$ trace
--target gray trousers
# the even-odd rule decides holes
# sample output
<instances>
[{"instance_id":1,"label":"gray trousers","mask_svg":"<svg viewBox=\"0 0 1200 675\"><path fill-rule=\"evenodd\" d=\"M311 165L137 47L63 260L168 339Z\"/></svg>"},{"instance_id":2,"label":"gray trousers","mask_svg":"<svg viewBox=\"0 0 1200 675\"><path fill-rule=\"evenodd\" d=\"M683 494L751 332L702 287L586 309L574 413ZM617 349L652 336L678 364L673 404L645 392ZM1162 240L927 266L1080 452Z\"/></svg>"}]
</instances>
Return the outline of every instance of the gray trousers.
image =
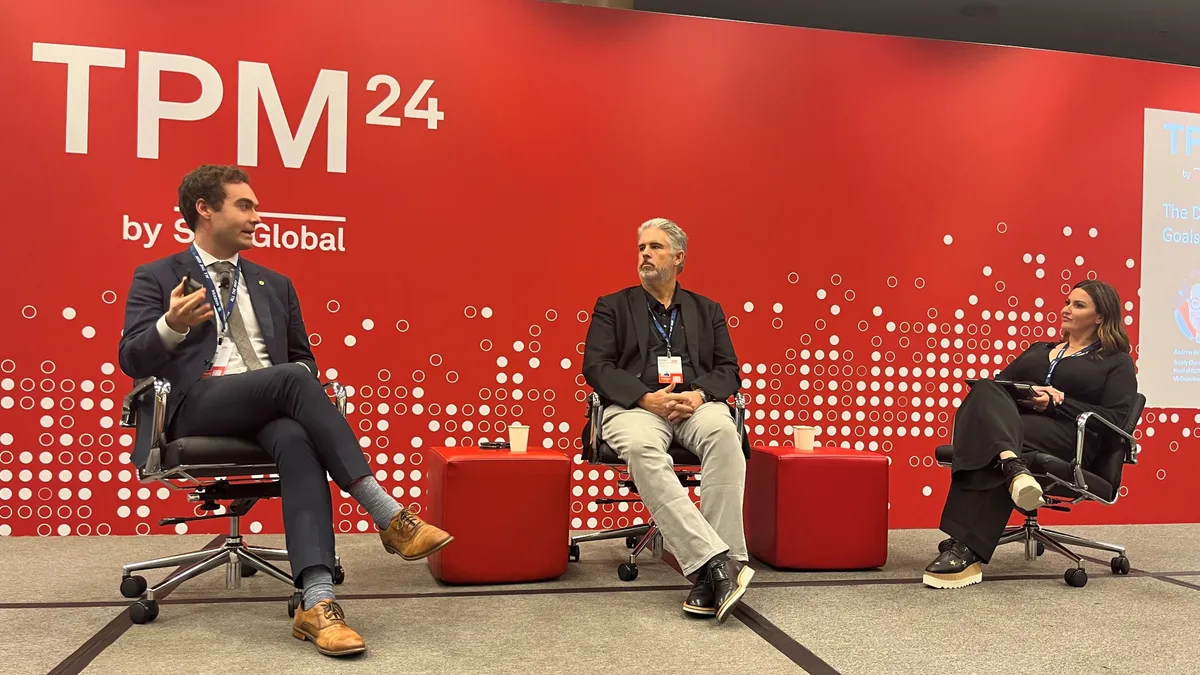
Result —
<instances>
[{"instance_id":1,"label":"gray trousers","mask_svg":"<svg viewBox=\"0 0 1200 675\"><path fill-rule=\"evenodd\" d=\"M743 524L743 502L746 462L734 422L724 402L703 403L688 420L674 424L642 408L607 407L604 412L604 439L625 461L642 500L662 533L666 547L676 558L685 574L690 575L715 555L728 551L730 559L748 561ZM672 460L667 452L672 440L696 454L701 463L700 509L696 507L674 472Z\"/></svg>"}]
</instances>

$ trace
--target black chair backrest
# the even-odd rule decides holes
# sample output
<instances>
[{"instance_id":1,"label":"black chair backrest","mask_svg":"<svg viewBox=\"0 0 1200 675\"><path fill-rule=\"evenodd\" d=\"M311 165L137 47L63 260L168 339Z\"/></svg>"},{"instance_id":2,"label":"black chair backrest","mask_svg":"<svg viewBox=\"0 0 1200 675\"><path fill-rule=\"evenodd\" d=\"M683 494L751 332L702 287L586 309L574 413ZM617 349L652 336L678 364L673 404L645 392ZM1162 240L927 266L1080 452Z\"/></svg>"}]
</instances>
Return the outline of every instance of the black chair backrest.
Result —
<instances>
[{"instance_id":1,"label":"black chair backrest","mask_svg":"<svg viewBox=\"0 0 1200 675\"><path fill-rule=\"evenodd\" d=\"M1093 455L1092 466L1086 468L1093 473L1107 481L1112 485L1114 491L1120 488L1125 460L1132 449L1128 447L1128 441L1113 434L1100 432L1099 436L1102 446L1097 454ZM1132 435L1136 428L1144 411L1146 400L1144 395L1136 393L1128 415L1121 425L1122 430Z\"/></svg>"}]
</instances>

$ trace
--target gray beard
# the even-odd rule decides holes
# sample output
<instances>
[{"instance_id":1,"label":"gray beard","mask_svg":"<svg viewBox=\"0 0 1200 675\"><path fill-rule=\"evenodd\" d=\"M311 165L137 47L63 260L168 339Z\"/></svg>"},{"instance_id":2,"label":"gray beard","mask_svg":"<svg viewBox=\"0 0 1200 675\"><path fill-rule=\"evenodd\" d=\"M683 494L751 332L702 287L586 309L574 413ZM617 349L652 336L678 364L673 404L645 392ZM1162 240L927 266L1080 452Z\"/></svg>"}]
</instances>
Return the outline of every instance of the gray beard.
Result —
<instances>
[{"instance_id":1,"label":"gray beard","mask_svg":"<svg viewBox=\"0 0 1200 675\"><path fill-rule=\"evenodd\" d=\"M643 282L653 285L657 285L662 284L669 280L671 271L669 268L656 266L653 270L644 268L639 264L638 269L639 276Z\"/></svg>"}]
</instances>

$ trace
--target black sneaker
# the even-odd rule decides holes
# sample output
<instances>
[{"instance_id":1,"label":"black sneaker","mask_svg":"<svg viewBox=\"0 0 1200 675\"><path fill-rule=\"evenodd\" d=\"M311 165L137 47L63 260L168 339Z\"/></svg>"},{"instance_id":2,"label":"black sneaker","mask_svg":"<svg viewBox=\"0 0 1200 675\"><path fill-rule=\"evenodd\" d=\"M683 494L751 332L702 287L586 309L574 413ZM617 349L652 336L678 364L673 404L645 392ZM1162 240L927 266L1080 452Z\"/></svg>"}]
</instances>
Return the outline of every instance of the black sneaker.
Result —
<instances>
[{"instance_id":1,"label":"black sneaker","mask_svg":"<svg viewBox=\"0 0 1200 675\"><path fill-rule=\"evenodd\" d=\"M1009 489L1012 500L1017 507L1025 511L1034 511L1045 503L1042 498L1043 490L1036 478L1031 474L1023 460L1019 456L1000 460L1000 467L1009 482Z\"/></svg>"},{"instance_id":2,"label":"black sneaker","mask_svg":"<svg viewBox=\"0 0 1200 675\"><path fill-rule=\"evenodd\" d=\"M964 544L954 540L926 569L922 580L925 585L933 588L946 589L962 588L982 581L982 565L978 557Z\"/></svg>"}]
</instances>

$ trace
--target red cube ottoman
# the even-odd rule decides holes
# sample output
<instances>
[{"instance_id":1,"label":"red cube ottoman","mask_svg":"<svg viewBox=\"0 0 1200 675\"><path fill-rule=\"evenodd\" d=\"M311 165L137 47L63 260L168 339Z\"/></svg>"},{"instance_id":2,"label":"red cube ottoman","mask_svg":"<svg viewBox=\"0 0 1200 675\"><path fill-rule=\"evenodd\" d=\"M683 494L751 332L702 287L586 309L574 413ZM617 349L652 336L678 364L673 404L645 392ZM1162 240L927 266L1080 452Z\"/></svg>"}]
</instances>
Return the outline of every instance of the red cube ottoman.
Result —
<instances>
[{"instance_id":1,"label":"red cube ottoman","mask_svg":"<svg viewBox=\"0 0 1200 675\"><path fill-rule=\"evenodd\" d=\"M433 577L448 583L499 583L550 580L562 575L567 570L570 504L570 460L560 452L539 450L513 454L507 450L484 450L474 447L434 447L427 457L427 477L426 508L420 517L454 535L454 541L427 559Z\"/></svg>"},{"instance_id":2,"label":"red cube ottoman","mask_svg":"<svg viewBox=\"0 0 1200 675\"><path fill-rule=\"evenodd\" d=\"M775 567L790 569L864 569L884 566L887 559L888 518L888 463L886 455L832 447L799 452L793 446L771 447L760 445L753 447L747 466L744 518L749 554Z\"/></svg>"}]
</instances>

